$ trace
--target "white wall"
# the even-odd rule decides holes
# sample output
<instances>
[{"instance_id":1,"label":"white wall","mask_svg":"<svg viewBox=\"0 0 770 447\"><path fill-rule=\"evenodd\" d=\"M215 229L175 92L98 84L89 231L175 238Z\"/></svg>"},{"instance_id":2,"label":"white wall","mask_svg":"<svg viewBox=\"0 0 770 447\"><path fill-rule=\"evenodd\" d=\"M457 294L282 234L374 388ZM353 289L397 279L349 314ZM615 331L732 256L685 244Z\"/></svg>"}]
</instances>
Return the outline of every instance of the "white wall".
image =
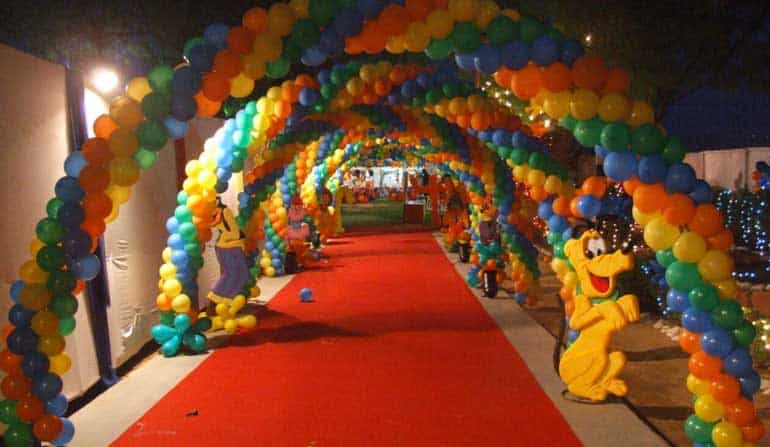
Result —
<instances>
[{"instance_id":1,"label":"white wall","mask_svg":"<svg viewBox=\"0 0 770 447\"><path fill-rule=\"evenodd\" d=\"M685 161L694 167L699 177L707 181L712 185L731 189L752 188L753 184L752 175L757 161L763 161L770 162L770 148L766 147L731 149L690 153L685 157Z\"/></svg>"}]
</instances>

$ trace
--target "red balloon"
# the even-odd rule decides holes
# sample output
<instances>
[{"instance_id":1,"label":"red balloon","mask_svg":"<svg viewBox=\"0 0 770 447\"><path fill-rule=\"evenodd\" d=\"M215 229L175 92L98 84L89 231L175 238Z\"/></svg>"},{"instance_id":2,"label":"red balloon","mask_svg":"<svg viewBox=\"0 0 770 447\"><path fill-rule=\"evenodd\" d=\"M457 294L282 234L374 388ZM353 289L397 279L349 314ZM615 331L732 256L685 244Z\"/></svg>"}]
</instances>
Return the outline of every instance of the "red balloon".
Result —
<instances>
[{"instance_id":1,"label":"red balloon","mask_svg":"<svg viewBox=\"0 0 770 447\"><path fill-rule=\"evenodd\" d=\"M63 425L59 417L51 414L46 414L39 418L35 423L33 427L33 432L36 438L42 441L52 441L58 437L62 429Z\"/></svg>"},{"instance_id":2,"label":"red balloon","mask_svg":"<svg viewBox=\"0 0 770 447\"><path fill-rule=\"evenodd\" d=\"M756 418L756 411L751 401L742 397L734 402L726 406L726 415L728 420L739 426L743 426L750 425Z\"/></svg>"},{"instance_id":3,"label":"red balloon","mask_svg":"<svg viewBox=\"0 0 770 447\"><path fill-rule=\"evenodd\" d=\"M717 357L711 356L702 351L697 351L689 358L688 367L690 372L697 377L706 380L714 380L719 378L722 367L722 361Z\"/></svg>"},{"instance_id":4,"label":"red balloon","mask_svg":"<svg viewBox=\"0 0 770 447\"><path fill-rule=\"evenodd\" d=\"M756 419L751 425L741 427L742 432L743 436L745 442L749 442L756 443L764 436L765 432L765 428L760 420Z\"/></svg>"},{"instance_id":5,"label":"red balloon","mask_svg":"<svg viewBox=\"0 0 770 447\"><path fill-rule=\"evenodd\" d=\"M44 407L43 403L35 396L28 396L19 400L16 407L16 412L19 419L25 422L32 422L37 420L43 415Z\"/></svg>"},{"instance_id":6,"label":"red balloon","mask_svg":"<svg viewBox=\"0 0 770 447\"><path fill-rule=\"evenodd\" d=\"M5 377L0 384L0 390L4 396L10 399L18 400L30 394L31 392L31 380L20 373L16 374L12 374Z\"/></svg>"},{"instance_id":7,"label":"red balloon","mask_svg":"<svg viewBox=\"0 0 770 447\"><path fill-rule=\"evenodd\" d=\"M21 368L22 356L17 355L12 353L6 349L0 352L0 368L8 374L21 374Z\"/></svg>"},{"instance_id":8,"label":"red balloon","mask_svg":"<svg viewBox=\"0 0 770 447\"><path fill-rule=\"evenodd\" d=\"M734 377L726 374L719 374L716 378L712 379L712 382L710 386L710 394L719 401L725 404L730 404L738 400L740 396L740 385Z\"/></svg>"}]
</instances>

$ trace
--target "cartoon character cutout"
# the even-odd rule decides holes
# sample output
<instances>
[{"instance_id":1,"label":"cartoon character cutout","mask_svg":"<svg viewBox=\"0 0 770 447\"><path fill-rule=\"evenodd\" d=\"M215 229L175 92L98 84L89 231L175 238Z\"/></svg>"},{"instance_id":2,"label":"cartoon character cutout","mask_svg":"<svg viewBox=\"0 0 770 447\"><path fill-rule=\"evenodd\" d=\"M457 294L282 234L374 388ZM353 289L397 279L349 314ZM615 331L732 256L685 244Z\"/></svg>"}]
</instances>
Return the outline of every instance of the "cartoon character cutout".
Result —
<instances>
[{"instance_id":1,"label":"cartoon character cutout","mask_svg":"<svg viewBox=\"0 0 770 447\"><path fill-rule=\"evenodd\" d=\"M627 392L627 384L618 377L626 363L625 355L619 351L608 352L612 334L626 325L639 320L639 306L636 296L629 294L618 297L617 277L620 273L631 270L634 265L633 255L617 250L609 254L606 242L597 231L589 229L578 238L569 240L565 245L564 252L574 268L578 278L574 301L574 311L569 322L570 328L581 331L578 339L564 352L559 365L559 372L569 391L576 396L594 401L604 401L609 394L624 396Z\"/></svg>"},{"instance_id":2,"label":"cartoon character cutout","mask_svg":"<svg viewBox=\"0 0 770 447\"><path fill-rule=\"evenodd\" d=\"M308 249L305 243L310 234L310 229L308 225L305 221L306 213L303 203L299 196L295 195L291 201L288 213L288 224L286 238L289 246L289 250L295 253L299 265L302 265L306 257Z\"/></svg>"},{"instance_id":3,"label":"cartoon character cutout","mask_svg":"<svg viewBox=\"0 0 770 447\"><path fill-rule=\"evenodd\" d=\"M215 252L220 268L220 277L208 295L211 314L214 314L215 306L219 303L228 303L243 292L249 278L249 273L244 250L245 238L231 210L217 198L217 206L212 214L212 229L219 231L215 247Z\"/></svg>"}]
</instances>

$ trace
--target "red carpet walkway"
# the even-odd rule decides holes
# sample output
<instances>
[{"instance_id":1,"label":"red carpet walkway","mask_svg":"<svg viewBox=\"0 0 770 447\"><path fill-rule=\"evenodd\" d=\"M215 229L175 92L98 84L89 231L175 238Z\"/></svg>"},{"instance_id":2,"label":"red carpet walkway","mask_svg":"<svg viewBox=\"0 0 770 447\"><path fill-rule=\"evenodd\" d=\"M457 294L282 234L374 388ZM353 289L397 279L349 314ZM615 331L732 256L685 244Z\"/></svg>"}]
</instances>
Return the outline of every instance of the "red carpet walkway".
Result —
<instances>
[{"instance_id":1,"label":"red carpet walkway","mask_svg":"<svg viewBox=\"0 0 770 447\"><path fill-rule=\"evenodd\" d=\"M565 446L580 445L575 435L536 382L512 346L470 292L428 232L345 238L326 249L330 261L295 277L269 304L271 310L258 331L233 338L229 345L216 351L113 444L117 446L318 446ZM315 303L299 303L298 292L303 287L313 288ZM185 416L196 409L198 416Z\"/></svg>"}]
</instances>

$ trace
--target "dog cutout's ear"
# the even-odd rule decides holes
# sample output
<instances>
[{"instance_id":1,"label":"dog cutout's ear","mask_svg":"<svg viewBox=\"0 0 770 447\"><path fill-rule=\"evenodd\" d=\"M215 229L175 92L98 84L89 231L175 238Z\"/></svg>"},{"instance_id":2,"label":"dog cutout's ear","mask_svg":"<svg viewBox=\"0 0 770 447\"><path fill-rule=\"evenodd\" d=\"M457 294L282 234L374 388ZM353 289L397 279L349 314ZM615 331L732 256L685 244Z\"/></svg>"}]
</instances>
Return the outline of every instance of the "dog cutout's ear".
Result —
<instances>
[{"instance_id":1,"label":"dog cutout's ear","mask_svg":"<svg viewBox=\"0 0 770 447\"><path fill-rule=\"evenodd\" d=\"M582 251L582 240L574 238L567 241L564 246L563 250L568 260L572 261L574 259L579 259L581 255ZM577 253L574 251L577 250Z\"/></svg>"}]
</instances>

